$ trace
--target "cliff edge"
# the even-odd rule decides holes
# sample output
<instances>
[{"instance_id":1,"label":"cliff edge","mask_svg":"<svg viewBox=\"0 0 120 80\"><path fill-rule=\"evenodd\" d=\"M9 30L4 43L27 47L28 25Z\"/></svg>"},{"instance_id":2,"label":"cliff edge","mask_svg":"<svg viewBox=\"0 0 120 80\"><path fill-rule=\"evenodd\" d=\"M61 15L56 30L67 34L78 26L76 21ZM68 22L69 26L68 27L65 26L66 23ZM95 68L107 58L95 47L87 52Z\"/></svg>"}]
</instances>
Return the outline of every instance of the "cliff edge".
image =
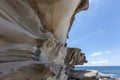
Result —
<instances>
[{"instance_id":1,"label":"cliff edge","mask_svg":"<svg viewBox=\"0 0 120 80\"><path fill-rule=\"evenodd\" d=\"M87 62L84 52L83 54L80 49L76 48L72 48L66 47L66 40L68 36L69 31L71 28L72 22L73 24L75 14L80 11L85 10L88 8L88 0L0 0L0 80L67 80L68 74L68 70L69 70L75 65L81 65Z\"/></svg>"}]
</instances>

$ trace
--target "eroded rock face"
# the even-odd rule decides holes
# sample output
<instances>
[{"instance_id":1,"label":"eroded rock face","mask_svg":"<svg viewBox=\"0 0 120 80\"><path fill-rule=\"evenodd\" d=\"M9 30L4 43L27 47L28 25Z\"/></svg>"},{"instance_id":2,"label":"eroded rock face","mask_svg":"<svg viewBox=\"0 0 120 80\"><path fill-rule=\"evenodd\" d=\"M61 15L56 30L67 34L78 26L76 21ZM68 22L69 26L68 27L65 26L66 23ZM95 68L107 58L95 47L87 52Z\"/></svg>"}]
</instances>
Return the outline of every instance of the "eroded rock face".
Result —
<instances>
[{"instance_id":1,"label":"eroded rock face","mask_svg":"<svg viewBox=\"0 0 120 80\"><path fill-rule=\"evenodd\" d=\"M67 53L67 54L64 61L67 66L72 67L75 65L83 65L84 63L88 63L87 62L84 52L83 54L80 49L76 48L68 48Z\"/></svg>"},{"instance_id":2,"label":"eroded rock face","mask_svg":"<svg viewBox=\"0 0 120 80\"><path fill-rule=\"evenodd\" d=\"M12 72L9 74L2 77L1 76L2 80L47 80L48 77L52 77L56 75L48 68L43 64L30 64L32 65L22 67L16 71Z\"/></svg>"},{"instance_id":3,"label":"eroded rock face","mask_svg":"<svg viewBox=\"0 0 120 80\"><path fill-rule=\"evenodd\" d=\"M74 16L77 12L88 8L88 0L37 0L1 0L0 3L0 79L5 80L55 80L53 79L66 80L68 76L64 73L66 72L66 68L72 67L73 65L82 64L86 62L86 59L84 54L80 52L80 49L74 48L67 48L65 45L67 36L69 31L71 27L71 25L74 19Z\"/></svg>"}]
</instances>

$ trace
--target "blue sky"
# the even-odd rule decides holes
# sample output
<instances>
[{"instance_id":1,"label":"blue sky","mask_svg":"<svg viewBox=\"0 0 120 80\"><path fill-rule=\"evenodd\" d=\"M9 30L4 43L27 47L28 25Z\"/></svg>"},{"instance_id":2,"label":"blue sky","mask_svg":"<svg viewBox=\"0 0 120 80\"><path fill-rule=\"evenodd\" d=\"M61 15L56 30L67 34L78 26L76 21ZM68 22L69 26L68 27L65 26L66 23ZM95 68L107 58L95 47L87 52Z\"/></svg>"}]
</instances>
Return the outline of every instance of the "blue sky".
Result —
<instances>
[{"instance_id":1,"label":"blue sky","mask_svg":"<svg viewBox=\"0 0 120 80\"><path fill-rule=\"evenodd\" d=\"M90 0L89 8L87 11L83 11L77 14L75 18L75 20L69 33L69 39L67 40L69 48L70 47L76 47L82 49L82 53L83 51L86 55L88 62L88 63L84 65L95 66L115 66L119 65L120 67L120 0Z\"/></svg>"}]
</instances>

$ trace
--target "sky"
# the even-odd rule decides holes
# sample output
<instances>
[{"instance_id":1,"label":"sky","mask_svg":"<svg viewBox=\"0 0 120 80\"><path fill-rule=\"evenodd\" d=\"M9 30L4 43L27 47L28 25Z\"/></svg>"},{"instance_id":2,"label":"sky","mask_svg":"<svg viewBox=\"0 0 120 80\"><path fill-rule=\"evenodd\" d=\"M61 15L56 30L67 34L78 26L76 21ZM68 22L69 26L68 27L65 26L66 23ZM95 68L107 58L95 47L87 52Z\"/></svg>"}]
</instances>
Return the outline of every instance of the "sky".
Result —
<instances>
[{"instance_id":1,"label":"sky","mask_svg":"<svg viewBox=\"0 0 120 80\"><path fill-rule=\"evenodd\" d=\"M75 17L75 21L74 21L71 29L69 33L69 38L67 41L68 47L74 47L82 49L82 52L84 52L88 61L88 63L84 65L87 66L120 66L120 0L90 0L89 7L87 11L83 11L78 13Z\"/></svg>"}]
</instances>

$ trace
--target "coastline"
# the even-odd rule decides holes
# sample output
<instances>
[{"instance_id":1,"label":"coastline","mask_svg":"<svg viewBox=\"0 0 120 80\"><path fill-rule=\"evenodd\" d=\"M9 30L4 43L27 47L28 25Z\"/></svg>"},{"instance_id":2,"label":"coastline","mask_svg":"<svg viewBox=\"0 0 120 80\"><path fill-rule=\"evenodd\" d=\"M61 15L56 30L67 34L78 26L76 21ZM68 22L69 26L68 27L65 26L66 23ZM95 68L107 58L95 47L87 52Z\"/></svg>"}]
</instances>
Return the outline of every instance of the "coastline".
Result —
<instances>
[{"instance_id":1,"label":"coastline","mask_svg":"<svg viewBox=\"0 0 120 80\"><path fill-rule=\"evenodd\" d=\"M117 78L112 76L108 74L101 73L96 70L70 70L69 73L70 71L69 75L69 79L67 80L120 80L120 78Z\"/></svg>"},{"instance_id":2,"label":"coastline","mask_svg":"<svg viewBox=\"0 0 120 80\"><path fill-rule=\"evenodd\" d=\"M120 80L120 73L119 69L120 71L120 66L75 66L74 70L80 71L81 70L88 70L86 71L92 70L97 71L98 75L96 76L99 76L99 80Z\"/></svg>"}]
</instances>

